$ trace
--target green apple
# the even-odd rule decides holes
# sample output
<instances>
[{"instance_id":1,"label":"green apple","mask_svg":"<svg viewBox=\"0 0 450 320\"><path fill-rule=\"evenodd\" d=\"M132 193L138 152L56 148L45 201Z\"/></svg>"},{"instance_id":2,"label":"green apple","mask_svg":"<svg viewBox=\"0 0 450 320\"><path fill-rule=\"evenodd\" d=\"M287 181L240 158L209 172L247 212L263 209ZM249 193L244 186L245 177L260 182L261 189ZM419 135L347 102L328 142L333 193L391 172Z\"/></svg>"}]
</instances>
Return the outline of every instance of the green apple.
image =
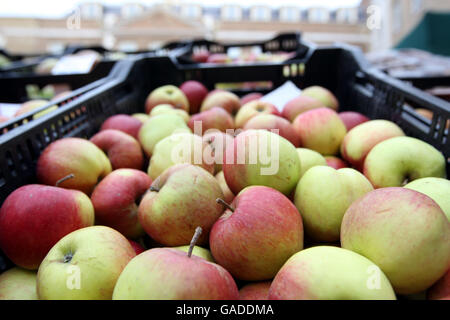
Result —
<instances>
[{"instance_id":1,"label":"green apple","mask_svg":"<svg viewBox=\"0 0 450 320\"><path fill-rule=\"evenodd\" d=\"M329 246L319 246L303 250L293 255L284 265L273 280L269 293L269 300L396 300L396 295L386 275L370 260L354 252L340 248Z\"/></svg>"},{"instance_id":2,"label":"green apple","mask_svg":"<svg viewBox=\"0 0 450 320\"><path fill-rule=\"evenodd\" d=\"M142 113L134 113L136 114L132 114L131 116L139 120L140 121L142 122L140 123L144 123L151 118L150 117L148 114Z\"/></svg>"},{"instance_id":3,"label":"green apple","mask_svg":"<svg viewBox=\"0 0 450 320\"><path fill-rule=\"evenodd\" d=\"M194 246L193 249L192 254L205 259L208 261L213 262L215 262L213 257L210 251L209 250L198 246ZM189 250L190 246L188 245L183 245L185 246L174 247L174 249L177 249L183 251L187 253Z\"/></svg>"},{"instance_id":4,"label":"green apple","mask_svg":"<svg viewBox=\"0 0 450 320\"><path fill-rule=\"evenodd\" d=\"M446 162L444 157L439 151L429 144L418 139L410 137L396 137L384 141L376 145L369 153L366 158L364 165L364 174L371 182L375 188L392 187L401 186L405 181L409 182L420 178L431 177L446 178Z\"/></svg>"},{"instance_id":5,"label":"green apple","mask_svg":"<svg viewBox=\"0 0 450 320\"><path fill-rule=\"evenodd\" d=\"M208 143L204 142L200 136L189 133L175 133L163 139L156 144L148 169L149 176L154 180L167 169L175 164L186 163L194 164L200 166L212 174L214 173L214 158L205 157L212 154L207 151L211 148Z\"/></svg>"},{"instance_id":6,"label":"green apple","mask_svg":"<svg viewBox=\"0 0 450 320\"><path fill-rule=\"evenodd\" d=\"M117 231L105 226L92 226L75 231L62 238L49 252L39 268L37 278L37 290L39 299L46 300L110 300L117 280L124 268L135 255L135 251L127 239Z\"/></svg>"},{"instance_id":7,"label":"green apple","mask_svg":"<svg viewBox=\"0 0 450 320\"><path fill-rule=\"evenodd\" d=\"M162 104L169 104L175 107L175 108L184 110L189 113L189 102L185 94L178 87L171 85L164 85L166 86L159 87L153 90L148 96L145 103L145 111L148 115L155 106Z\"/></svg>"},{"instance_id":8,"label":"green apple","mask_svg":"<svg viewBox=\"0 0 450 320\"><path fill-rule=\"evenodd\" d=\"M191 131L183 119L178 115L171 113L166 113L155 116L153 116L147 121L143 124L138 134L138 139L144 151L148 156L152 156L155 147L158 142L176 132L180 133L183 132L191 132Z\"/></svg>"},{"instance_id":9,"label":"green apple","mask_svg":"<svg viewBox=\"0 0 450 320\"><path fill-rule=\"evenodd\" d=\"M345 213L341 227L341 243L342 247L356 252L368 258L380 267L389 279L396 292L400 294L412 294L424 291L444 275L450 266L450 223L438 204L426 195L410 189L398 187L375 189L354 202Z\"/></svg>"},{"instance_id":10,"label":"green apple","mask_svg":"<svg viewBox=\"0 0 450 320\"><path fill-rule=\"evenodd\" d=\"M22 104L22 106L18 109L14 115L16 117L42 107L50 104L50 101L44 100L31 100ZM40 117L57 109L59 107L55 105L50 105L48 108L33 115L33 119L36 119Z\"/></svg>"},{"instance_id":11,"label":"green apple","mask_svg":"<svg viewBox=\"0 0 450 320\"><path fill-rule=\"evenodd\" d=\"M298 155L301 160L301 168L300 177L301 177L311 168L315 166L320 166L327 165L326 159L319 153L313 150L305 148L297 148Z\"/></svg>"},{"instance_id":12,"label":"green apple","mask_svg":"<svg viewBox=\"0 0 450 320\"><path fill-rule=\"evenodd\" d=\"M312 87L305 88L301 93L302 96L306 96L317 99L321 102L327 107L337 111L339 107L339 103L338 101L332 92L325 88L320 86L310 86Z\"/></svg>"},{"instance_id":13,"label":"green apple","mask_svg":"<svg viewBox=\"0 0 450 320\"><path fill-rule=\"evenodd\" d=\"M411 189L422 193L430 197L439 205L446 215L450 222L450 181L446 179L440 178L435 178L431 177L429 178L424 178L418 179L405 185L405 188Z\"/></svg>"},{"instance_id":14,"label":"green apple","mask_svg":"<svg viewBox=\"0 0 450 320\"><path fill-rule=\"evenodd\" d=\"M344 215L349 206L357 199L369 192L373 190L373 188L369 181L360 173L353 169L347 168L336 170L326 165L322 166L316 166L308 170L300 180L296 188L294 201L297 208L302 215L306 234L316 241L333 242L339 240L341 223Z\"/></svg>"},{"instance_id":15,"label":"green apple","mask_svg":"<svg viewBox=\"0 0 450 320\"><path fill-rule=\"evenodd\" d=\"M0 276L0 300L38 300L36 289L36 284L37 274L36 272L15 267L4 272Z\"/></svg>"},{"instance_id":16,"label":"green apple","mask_svg":"<svg viewBox=\"0 0 450 320\"><path fill-rule=\"evenodd\" d=\"M157 116L155 115L165 114L169 113L176 114L183 118L183 120L187 123L189 122L190 118L189 114L184 110L174 108L172 105L168 104L161 104L156 106L152 109L150 113L150 117Z\"/></svg>"},{"instance_id":17,"label":"green apple","mask_svg":"<svg viewBox=\"0 0 450 320\"><path fill-rule=\"evenodd\" d=\"M224 199L227 203L231 203L233 200L235 196L229 188L225 180L224 176L223 171L221 171L215 175L216 180L218 181L224 195L223 201Z\"/></svg>"}]
</instances>

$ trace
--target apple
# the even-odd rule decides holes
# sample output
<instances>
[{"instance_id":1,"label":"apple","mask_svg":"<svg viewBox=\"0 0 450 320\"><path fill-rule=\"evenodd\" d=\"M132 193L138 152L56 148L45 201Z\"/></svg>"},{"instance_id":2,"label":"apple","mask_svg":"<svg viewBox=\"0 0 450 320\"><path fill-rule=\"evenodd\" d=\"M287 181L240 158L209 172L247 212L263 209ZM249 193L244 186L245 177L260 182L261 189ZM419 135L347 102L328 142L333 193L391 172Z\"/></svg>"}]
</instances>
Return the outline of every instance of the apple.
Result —
<instances>
[{"instance_id":1,"label":"apple","mask_svg":"<svg viewBox=\"0 0 450 320\"><path fill-rule=\"evenodd\" d=\"M265 114L271 114L279 116L280 114L277 108L271 103L258 100L253 100L242 106L237 113L235 118L235 122L236 128L243 128L246 122L252 118L258 115Z\"/></svg>"},{"instance_id":2,"label":"apple","mask_svg":"<svg viewBox=\"0 0 450 320\"><path fill-rule=\"evenodd\" d=\"M96 224L106 225L122 233L125 237L135 239L144 235L144 231L139 222L137 214L139 200L150 187L152 182L149 176L141 171L133 169L118 169L106 176L95 188L91 196L91 200L95 210Z\"/></svg>"},{"instance_id":3,"label":"apple","mask_svg":"<svg viewBox=\"0 0 450 320\"><path fill-rule=\"evenodd\" d=\"M147 171L150 177L154 180L167 169L175 164L186 163L194 164L200 166L212 174L214 173L214 159L207 155L212 155L212 150L208 143L204 142L200 136L189 133L175 133L163 139L159 142L156 145Z\"/></svg>"},{"instance_id":4,"label":"apple","mask_svg":"<svg viewBox=\"0 0 450 320\"><path fill-rule=\"evenodd\" d=\"M222 206L216 203L216 198L222 198L223 194L219 184L212 174L200 167L185 163L173 166L166 170L153 182L149 191L143 197L138 210L139 221L146 232L151 238L162 245L171 246L180 246L189 244L196 226L201 226L203 230L202 236L198 241L199 245L207 243L209 231L214 223L223 212Z\"/></svg>"},{"instance_id":5,"label":"apple","mask_svg":"<svg viewBox=\"0 0 450 320\"><path fill-rule=\"evenodd\" d=\"M227 270L219 265L193 255L189 255L183 251L171 248L153 248L135 257L126 267L118 279L113 296L113 300L237 300L239 296L238 289L234 280Z\"/></svg>"},{"instance_id":6,"label":"apple","mask_svg":"<svg viewBox=\"0 0 450 320\"><path fill-rule=\"evenodd\" d=\"M189 80L181 84L180 88L186 96L189 102L190 108L190 114L194 114L199 112L201 105L204 99L208 93L208 89L201 83L197 81L193 80Z\"/></svg>"},{"instance_id":7,"label":"apple","mask_svg":"<svg viewBox=\"0 0 450 320\"><path fill-rule=\"evenodd\" d=\"M268 300L269 290L271 285L271 281L265 281L263 282L257 282L248 284L242 287L239 291L240 296L240 300Z\"/></svg>"},{"instance_id":8,"label":"apple","mask_svg":"<svg viewBox=\"0 0 450 320\"><path fill-rule=\"evenodd\" d=\"M0 300L38 300L36 289L36 285L37 273L34 271L27 270L15 267L0 274Z\"/></svg>"},{"instance_id":9,"label":"apple","mask_svg":"<svg viewBox=\"0 0 450 320\"><path fill-rule=\"evenodd\" d=\"M320 86L313 86L306 88L301 92L301 96L302 95L314 98L318 100L323 103L326 107L330 108L336 111L339 109L339 103L335 96L334 96L332 92L325 88Z\"/></svg>"},{"instance_id":10,"label":"apple","mask_svg":"<svg viewBox=\"0 0 450 320\"><path fill-rule=\"evenodd\" d=\"M132 136L137 139L139 131L142 126L142 121L139 120L132 116L124 114L118 114L110 117L105 120L100 129L101 130L114 129L122 131Z\"/></svg>"},{"instance_id":11,"label":"apple","mask_svg":"<svg viewBox=\"0 0 450 320\"><path fill-rule=\"evenodd\" d=\"M219 183L220 186L224 195L224 198L223 198L227 203L231 203L233 200L235 196L229 188L227 184L222 170L215 175L215 177Z\"/></svg>"},{"instance_id":12,"label":"apple","mask_svg":"<svg viewBox=\"0 0 450 320\"><path fill-rule=\"evenodd\" d=\"M191 132L191 131L183 119L179 115L173 114L160 114L162 115L153 116L147 121L143 125L138 135L138 139L144 151L147 156L152 156L155 147L158 142L175 132Z\"/></svg>"},{"instance_id":13,"label":"apple","mask_svg":"<svg viewBox=\"0 0 450 320\"><path fill-rule=\"evenodd\" d=\"M210 262L215 262L213 257L209 250L206 249L198 246L194 246L193 249L192 254L199 257L203 258ZM180 250L187 253L189 252L190 245L184 245L186 246L172 247L175 249Z\"/></svg>"},{"instance_id":14,"label":"apple","mask_svg":"<svg viewBox=\"0 0 450 320\"><path fill-rule=\"evenodd\" d=\"M180 89L175 86L171 85L166 85L157 88L152 91L148 96L145 103L145 111L148 115L151 112L152 108L158 105L163 104L172 104L175 108L184 110L188 113L190 108L189 102L185 94Z\"/></svg>"},{"instance_id":15,"label":"apple","mask_svg":"<svg viewBox=\"0 0 450 320\"><path fill-rule=\"evenodd\" d=\"M105 153L93 143L87 140L79 138L63 138L53 142L44 149L37 162L37 179L42 183L53 186L61 179L72 174L73 178L59 183L60 187L79 190L84 192L89 195L100 180L112 171L111 163Z\"/></svg>"},{"instance_id":16,"label":"apple","mask_svg":"<svg viewBox=\"0 0 450 320\"><path fill-rule=\"evenodd\" d=\"M168 104L162 104L155 106L150 113L150 117L162 114L169 113L173 113L178 115L187 123L189 122L190 118L189 114L184 110L174 108L172 105Z\"/></svg>"},{"instance_id":17,"label":"apple","mask_svg":"<svg viewBox=\"0 0 450 320\"><path fill-rule=\"evenodd\" d=\"M201 136L205 132L210 129L217 129L225 133L227 129L235 129L234 121L233 117L224 109L219 107L214 107L212 108L194 115L190 119L188 123L189 128L196 134Z\"/></svg>"},{"instance_id":18,"label":"apple","mask_svg":"<svg viewBox=\"0 0 450 320\"><path fill-rule=\"evenodd\" d=\"M254 185L259 185L271 187L287 195L295 188L300 177L301 169L301 163L296 149L289 141L278 135L265 130L247 130L237 135L234 140L233 144L227 147L225 154L225 160L222 166L225 179L228 186L233 193L237 194L246 187Z\"/></svg>"},{"instance_id":19,"label":"apple","mask_svg":"<svg viewBox=\"0 0 450 320\"><path fill-rule=\"evenodd\" d=\"M303 250L293 255L284 265L273 280L269 292L269 300L275 300L395 300L396 296L392 287L385 274L370 260L354 252L333 246L318 246Z\"/></svg>"},{"instance_id":20,"label":"apple","mask_svg":"<svg viewBox=\"0 0 450 320\"><path fill-rule=\"evenodd\" d=\"M205 149L205 151L211 151L210 157L214 159L214 163L215 167L214 172L216 173L222 170L222 165L224 161L224 157L227 147L233 144L234 137L232 135L214 129L210 129L202 137L203 141L207 143L212 148Z\"/></svg>"},{"instance_id":21,"label":"apple","mask_svg":"<svg viewBox=\"0 0 450 320\"><path fill-rule=\"evenodd\" d=\"M325 105L320 101L314 98L305 95L301 95L287 102L283 108L282 112L282 116L291 122L293 122L298 115L310 110L325 107Z\"/></svg>"},{"instance_id":22,"label":"apple","mask_svg":"<svg viewBox=\"0 0 450 320\"><path fill-rule=\"evenodd\" d=\"M73 232L67 235L55 244L49 252L39 267L37 278L37 291L39 299L44 300L111 300L115 284L121 273L135 255L135 251L126 238L117 231L105 226L91 226Z\"/></svg>"},{"instance_id":23,"label":"apple","mask_svg":"<svg viewBox=\"0 0 450 320\"><path fill-rule=\"evenodd\" d=\"M148 114L142 113L134 113L136 114L132 114L131 116L139 120L142 124L146 122L148 119L149 121L150 116Z\"/></svg>"},{"instance_id":24,"label":"apple","mask_svg":"<svg viewBox=\"0 0 450 320\"><path fill-rule=\"evenodd\" d=\"M338 114L341 119L345 125L347 129L347 131L349 131L355 127L365 122L370 121L370 119L364 115L358 112L348 111L344 112L341 112Z\"/></svg>"},{"instance_id":25,"label":"apple","mask_svg":"<svg viewBox=\"0 0 450 320\"><path fill-rule=\"evenodd\" d=\"M225 64L232 62L232 59L225 53L213 53L209 55L207 60L206 63Z\"/></svg>"},{"instance_id":26,"label":"apple","mask_svg":"<svg viewBox=\"0 0 450 320\"><path fill-rule=\"evenodd\" d=\"M14 117L17 117L42 107L50 104L50 101L37 99L38 100L31 100L26 102L22 104L20 108L15 112ZM33 115L33 119L36 119L40 117L57 109L58 107L59 106L53 105L48 108Z\"/></svg>"},{"instance_id":27,"label":"apple","mask_svg":"<svg viewBox=\"0 0 450 320\"><path fill-rule=\"evenodd\" d=\"M340 151L342 156L346 161L359 170L362 171L365 159L370 150L379 143L383 141L391 138L405 135L402 129L393 122L386 120L372 120L357 126L348 132L342 143Z\"/></svg>"},{"instance_id":28,"label":"apple","mask_svg":"<svg viewBox=\"0 0 450 320\"><path fill-rule=\"evenodd\" d=\"M210 52L202 50L200 51L194 52L192 55L192 59L194 62L201 63L206 63L210 54L208 53Z\"/></svg>"},{"instance_id":29,"label":"apple","mask_svg":"<svg viewBox=\"0 0 450 320\"><path fill-rule=\"evenodd\" d=\"M0 210L0 247L6 256L18 266L32 270L36 269L54 244L67 234L75 230L94 224L94 209L90 200L84 193L76 190L70 190L56 187L32 184L23 186L12 192L5 200Z\"/></svg>"},{"instance_id":30,"label":"apple","mask_svg":"<svg viewBox=\"0 0 450 320\"><path fill-rule=\"evenodd\" d=\"M447 217L450 222L450 181L446 179L440 178L428 177L430 178L423 178L415 180L405 185L405 188L411 189L422 193L428 196L434 200L441 208Z\"/></svg>"},{"instance_id":31,"label":"apple","mask_svg":"<svg viewBox=\"0 0 450 320\"><path fill-rule=\"evenodd\" d=\"M430 300L450 300L450 268L443 277L435 283L432 287L428 289L427 294L427 299Z\"/></svg>"},{"instance_id":32,"label":"apple","mask_svg":"<svg viewBox=\"0 0 450 320\"><path fill-rule=\"evenodd\" d=\"M300 178L311 168L315 166L321 166L326 165L326 161L324 157L319 153L313 150L308 149L304 148L297 148L297 152L301 162L301 165Z\"/></svg>"},{"instance_id":33,"label":"apple","mask_svg":"<svg viewBox=\"0 0 450 320\"><path fill-rule=\"evenodd\" d=\"M293 122L293 126L300 138L300 143L303 147L314 150L325 156L330 155L336 155L339 151L340 146L347 132L344 124L336 112L329 108L318 108L302 113L297 116Z\"/></svg>"},{"instance_id":34,"label":"apple","mask_svg":"<svg viewBox=\"0 0 450 320\"><path fill-rule=\"evenodd\" d=\"M94 144L107 154L113 169L126 168L142 169L144 160L142 149L138 141L130 135L118 130L112 129L106 129L108 130L103 130L93 136L90 140Z\"/></svg>"},{"instance_id":35,"label":"apple","mask_svg":"<svg viewBox=\"0 0 450 320\"><path fill-rule=\"evenodd\" d=\"M238 194L230 205L226 204L223 200L219 200L227 209L212 227L209 239L210 248L215 261L226 269L237 279L251 281L259 281L272 279L291 255L303 249L303 228L301 215L289 199L279 191L265 186L251 186L243 190Z\"/></svg>"},{"instance_id":36,"label":"apple","mask_svg":"<svg viewBox=\"0 0 450 320\"><path fill-rule=\"evenodd\" d=\"M137 255L147 250L139 243L135 241L128 239L128 240L130 244L134 250L136 255Z\"/></svg>"},{"instance_id":37,"label":"apple","mask_svg":"<svg viewBox=\"0 0 450 320\"><path fill-rule=\"evenodd\" d=\"M347 168L336 170L326 165L311 167L301 178L296 188L294 201L297 208L301 213L303 218L304 226L306 233L312 240L324 242L330 242L339 241L340 237L340 231L342 219L347 209L353 202L367 193L373 190L373 188L369 181L360 173L353 169Z\"/></svg>"},{"instance_id":38,"label":"apple","mask_svg":"<svg viewBox=\"0 0 450 320\"><path fill-rule=\"evenodd\" d=\"M208 94L203 101L200 110L202 112L213 108L214 107L219 107L225 109L229 114L234 114L238 111L241 106L239 97L234 93L222 90L213 91Z\"/></svg>"},{"instance_id":39,"label":"apple","mask_svg":"<svg viewBox=\"0 0 450 320\"><path fill-rule=\"evenodd\" d=\"M378 144L369 152L364 163L364 174L369 180L375 188L392 187L401 186L405 181L410 182L420 178L431 177L446 178L446 162L444 157L439 151L429 144L418 139L410 137L404 137L400 136L386 140Z\"/></svg>"},{"instance_id":40,"label":"apple","mask_svg":"<svg viewBox=\"0 0 450 320\"><path fill-rule=\"evenodd\" d=\"M443 276L450 266L450 224L446 216L437 203L427 196L419 192L405 188L390 187L375 190L367 194L353 203L344 215L341 228L341 243L342 247L356 252L368 258L380 267L389 279L396 292L400 294L413 294L425 290Z\"/></svg>"},{"instance_id":41,"label":"apple","mask_svg":"<svg viewBox=\"0 0 450 320\"><path fill-rule=\"evenodd\" d=\"M257 92L253 92L245 95L240 98L241 105L243 106L249 102L256 100L258 100L262 98L263 96L263 94Z\"/></svg>"},{"instance_id":42,"label":"apple","mask_svg":"<svg viewBox=\"0 0 450 320\"><path fill-rule=\"evenodd\" d=\"M332 156L325 156L325 158L327 165L335 169L337 169L348 168L349 166L345 161L338 157Z\"/></svg>"},{"instance_id":43,"label":"apple","mask_svg":"<svg viewBox=\"0 0 450 320\"><path fill-rule=\"evenodd\" d=\"M260 114L249 119L245 124L243 128L244 130L255 129L262 129L271 131L278 134L292 143L295 147L299 147L300 139L290 122L282 117L271 114ZM278 130L278 132L274 132L274 130Z\"/></svg>"}]
</instances>

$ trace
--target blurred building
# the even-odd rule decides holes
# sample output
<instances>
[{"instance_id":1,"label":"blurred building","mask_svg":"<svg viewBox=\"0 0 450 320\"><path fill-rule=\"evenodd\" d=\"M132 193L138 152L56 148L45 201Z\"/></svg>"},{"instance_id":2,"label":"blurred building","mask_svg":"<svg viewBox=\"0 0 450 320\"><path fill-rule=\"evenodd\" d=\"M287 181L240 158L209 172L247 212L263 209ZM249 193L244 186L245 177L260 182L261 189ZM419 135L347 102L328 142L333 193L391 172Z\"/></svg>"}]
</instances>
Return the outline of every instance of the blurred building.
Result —
<instances>
[{"instance_id":1,"label":"blurred building","mask_svg":"<svg viewBox=\"0 0 450 320\"><path fill-rule=\"evenodd\" d=\"M5 47L12 52L45 52L62 50L67 44L102 45L107 48L129 51L151 49L167 42L183 39L204 38L220 41L233 42L268 39L281 32L302 31L304 39L320 44L330 44L336 42L344 42L359 46L365 51L370 51L388 48L395 44L416 25L427 10L450 10L450 2L434 0L362 0L359 6L332 10L318 6L309 8L304 8L293 6L253 6L226 4L219 6L200 5L193 0L192 3L166 0L149 6L131 2L118 6L105 6L97 2L83 3L68 16L57 19L19 18L0 18L0 47Z\"/></svg>"}]
</instances>

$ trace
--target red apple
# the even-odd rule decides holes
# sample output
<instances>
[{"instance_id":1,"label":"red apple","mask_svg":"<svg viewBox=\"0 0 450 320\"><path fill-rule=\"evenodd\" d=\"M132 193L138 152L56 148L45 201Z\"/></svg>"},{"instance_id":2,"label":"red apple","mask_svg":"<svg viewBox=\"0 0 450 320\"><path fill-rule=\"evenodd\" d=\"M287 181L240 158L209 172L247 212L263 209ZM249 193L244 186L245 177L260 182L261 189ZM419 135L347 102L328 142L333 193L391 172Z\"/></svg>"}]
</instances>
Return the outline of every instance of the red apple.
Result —
<instances>
[{"instance_id":1,"label":"red apple","mask_svg":"<svg viewBox=\"0 0 450 320\"><path fill-rule=\"evenodd\" d=\"M282 112L282 116L291 122L293 122L298 115L313 109L325 107L325 105L320 101L314 98L305 95L301 95L286 103L284 107Z\"/></svg>"},{"instance_id":2,"label":"red apple","mask_svg":"<svg viewBox=\"0 0 450 320\"><path fill-rule=\"evenodd\" d=\"M241 103L242 106L252 101L261 99L263 96L263 94L256 92L252 93L250 93L245 95L240 99Z\"/></svg>"},{"instance_id":3,"label":"red apple","mask_svg":"<svg viewBox=\"0 0 450 320\"><path fill-rule=\"evenodd\" d=\"M362 114L357 112L348 111L346 112L341 112L338 114L341 119L345 125L347 129L347 131L349 131L358 125L362 123L366 122L370 120L369 118Z\"/></svg>"},{"instance_id":4,"label":"red apple","mask_svg":"<svg viewBox=\"0 0 450 320\"><path fill-rule=\"evenodd\" d=\"M251 283L244 286L239 290L240 298L240 300L269 300L268 295L269 297L269 291L271 283L271 281L264 281L266 282L261 282Z\"/></svg>"},{"instance_id":5,"label":"red apple","mask_svg":"<svg viewBox=\"0 0 450 320\"><path fill-rule=\"evenodd\" d=\"M113 169L126 168L142 169L144 160L143 151L138 141L131 136L121 131L113 129L108 129L99 132L89 140L105 152L110 160Z\"/></svg>"},{"instance_id":6,"label":"red apple","mask_svg":"<svg viewBox=\"0 0 450 320\"><path fill-rule=\"evenodd\" d=\"M95 211L96 219L96 223L108 226L118 231L128 238L137 238L145 234L138 220L138 204L140 199L150 187L152 181L148 175L141 171L133 169L120 169L114 171L107 176L97 185L92 194L91 198Z\"/></svg>"},{"instance_id":7,"label":"red apple","mask_svg":"<svg viewBox=\"0 0 450 320\"><path fill-rule=\"evenodd\" d=\"M228 63L232 61L230 57L227 54L223 53L212 53L214 54L210 54L206 62L209 63L224 64Z\"/></svg>"},{"instance_id":8,"label":"red apple","mask_svg":"<svg viewBox=\"0 0 450 320\"><path fill-rule=\"evenodd\" d=\"M225 133L227 129L234 129L234 122L233 118L225 109L218 107L214 107L210 109L196 114L191 117L188 123L189 128L197 135L203 135L203 133L210 129L217 129ZM197 128L202 130L196 130L195 125L197 121Z\"/></svg>"},{"instance_id":9,"label":"red apple","mask_svg":"<svg viewBox=\"0 0 450 320\"><path fill-rule=\"evenodd\" d=\"M190 114L194 114L199 112L202 103L204 99L208 93L208 89L201 83L194 80L190 80L183 83L180 88L186 96L189 102L190 110L189 108Z\"/></svg>"},{"instance_id":10,"label":"red apple","mask_svg":"<svg viewBox=\"0 0 450 320\"><path fill-rule=\"evenodd\" d=\"M326 156L325 159L327 163L327 165L337 170L340 169L344 168L348 168L349 166L345 161L337 157L333 156Z\"/></svg>"},{"instance_id":11,"label":"red apple","mask_svg":"<svg viewBox=\"0 0 450 320\"><path fill-rule=\"evenodd\" d=\"M75 230L94 225L94 210L90 200L83 192L56 187L33 184L24 186L17 189L7 197L0 210L0 247L10 260L20 267L33 270L38 268L41 262L50 250L61 238Z\"/></svg>"},{"instance_id":12,"label":"red apple","mask_svg":"<svg viewBox=\"0 0 450 320\"><path fill-rule=\"evenodd\" d=\"M279 116L281 115L275 105L271 104L271 103L258 100L254 100L246 104L241 107L235 117L235 122L236 128L243 128L246 122L252 118L258 115L265 114L271 114Z\"/></svg>"},{"instance_id":13,"label":"red apple","mask_svg":"<svg viewBox=\"0 0 450 320\"><path fill-rule=\"evenodd\" d=\"M143 252L147 250L142 246L142 245L135 241L128 239L128 240L130 244L134 250L136 254L137 255L141 254Z\"/></svg>"},{"instance_id":14,"label":"red apple","mask_svg":"<svg viewBox=\"0 0 450 320\"><path fill-rule=\"evenodd\" d=\"M450 300L450 268L443 277L435 283L432 287L428 289L427 294L427 299L432 300Z\"/></svg>"},{"instance_id":15,"label":"red apple","mask_svg":"<svg viewBox=\"0 0 450 320\"><path fill-rule=\"evenodd\" d=\"M242 280L257 281L272 279L289 257L303 248L303 228L301 215L291 201L279 191L263 186L253 186L245 189L238 194L225 212L214 225L211 230L209 241L212 255L217 263L224 267L235 277Z\"/></svg>"},{"instance_id":16,"label":"red apple","mask_svg":"<svg viewBox=\"0 0 450 320\"><path fill-rule=\"evenodd\" d=\"M215 107L220 107L226 110L229 114L234 114L238 111L241 106L239 97L236 95L234 93L222 90L217 90L207 95L202 104L200 111L205 111L211 109Z\"/></svg>"},{"instance_id":17,"label":"red apple","mask_svg":"<svg viewBox=\"0 0 450 320\"><path fill-rule=\"evenodd\" d=\"M114 129L119 130L128 134L132 136L137 139L139 131L143 123L139 120L132 116L124 114L118 114L113 116L112 116L105 120L100 129L101 130Z\"/></svg>"},{"instance_id":18,"label":"red apple","mask_svg":"<svg viewBox=\"0 0 450 320\"><path fill-rule=\"evenodd\" d=\"M208 51L202 50L200 51L194 52L192 55L192 59L194 62L203 63L207 62L208 58L210 54Z\"/></svg>"}]
</instances>

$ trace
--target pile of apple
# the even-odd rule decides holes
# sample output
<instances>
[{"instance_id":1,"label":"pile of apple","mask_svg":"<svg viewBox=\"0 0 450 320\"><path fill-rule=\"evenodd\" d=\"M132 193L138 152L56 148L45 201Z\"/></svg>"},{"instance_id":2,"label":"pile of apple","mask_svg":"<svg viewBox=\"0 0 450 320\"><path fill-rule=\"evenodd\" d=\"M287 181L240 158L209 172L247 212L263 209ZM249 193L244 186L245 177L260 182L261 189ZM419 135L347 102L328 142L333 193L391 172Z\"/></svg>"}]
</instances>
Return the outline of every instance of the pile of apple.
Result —
<instances>
[{"instance_id":1,"label":"pile of apple","mask_svg":"<svg viewBox=\"0 0 450 320\"><path fill-rule=\"evenodd\" d=\"M209 92L200 82L188 81L178 87L168 85L153 90L146 100L145 113L111 116L103 123L99 132L89 139L63 138L52 143L44 149L37 163L36 173L39 184L25 185L12 192L0 209L0 249L17 266L0 275L0 299L394 299L421 293L432 299L450 299L450 181L446 179L446 159L431 145L406 135L395 123L384 120L372 120L356 112L337 113L340 104L331 92L319 86L308 87L280 110L254 93L240 98L231 92L216 90Z\"/></svg>"},{"instance_id":2,"label":"pile of apple","mask_svg":"<svg viewBox=\"0 0 450 320\"><path fill-rule=\"evenodd\" d=\"M259 53L249 52L243 52L235 58L232 57L226 53L213 53L207 50L197 50L192 54L191 59L195 62L200 63L223 64L243 64L247 63L270 62L282 62L287 60L291 58L295 55L295 52L263 52Z\"/></svg>"}]
</instances>

